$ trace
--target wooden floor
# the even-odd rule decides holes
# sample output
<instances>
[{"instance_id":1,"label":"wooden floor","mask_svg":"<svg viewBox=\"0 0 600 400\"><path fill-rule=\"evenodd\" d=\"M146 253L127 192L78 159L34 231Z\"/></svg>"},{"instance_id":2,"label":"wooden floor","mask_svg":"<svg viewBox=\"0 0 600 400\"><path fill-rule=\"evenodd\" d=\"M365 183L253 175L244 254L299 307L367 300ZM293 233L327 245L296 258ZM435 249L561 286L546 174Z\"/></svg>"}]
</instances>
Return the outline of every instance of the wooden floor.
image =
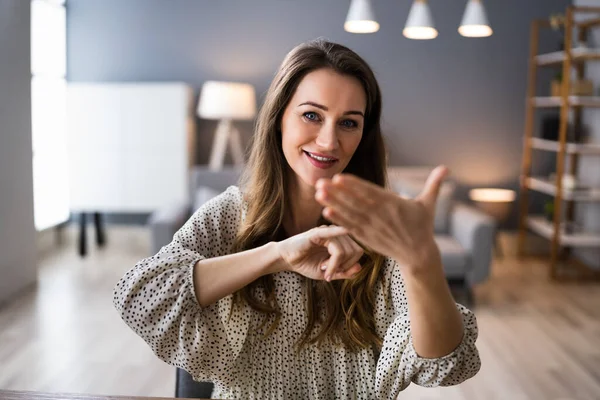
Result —
<instances>
[{"instance_id":1,"label":"wooden floor","mask_svg":"<svg viewBox=\"0 0 600 400\"><path fill-rule=\"evenodd\" d=\"M87 259L80 259L76 254L72 231L66 231L67 240L55 251L47 252L40 262L39 285L0 309L0 388L7 389L100 394L153 396L174 396L174 370L158 360L141 340L126 327L112 307L112 288L120 276L140 259L149 255L149 233L143 228L108 227L108 247L103 250L92 249ZM544 400L549 399L600 400L600 284L551 283L547 277L545 264L535 258L520 262L509 255L501 260L494 261L492 278L475 289L476 313L480 329L478 344L482 360L482 369L476 377L459 386L448 388L425 389L412 385L401 395L400 399Z\"/></svg>"}]
</instances>

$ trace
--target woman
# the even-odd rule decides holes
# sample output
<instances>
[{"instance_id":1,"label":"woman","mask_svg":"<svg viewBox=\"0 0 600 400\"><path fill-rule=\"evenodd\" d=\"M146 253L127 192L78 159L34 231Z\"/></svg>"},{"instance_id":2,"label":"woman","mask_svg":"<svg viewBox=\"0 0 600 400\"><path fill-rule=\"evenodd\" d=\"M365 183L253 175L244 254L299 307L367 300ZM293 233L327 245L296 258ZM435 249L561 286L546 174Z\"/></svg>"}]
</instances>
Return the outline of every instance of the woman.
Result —
<instances>
[{"instance_id":1,"label":"woman","mask_svg":"<svg viewBox=\"0 0 600 400\"><path fill-rule=\"evenodd\" d=\"M421 195L411 201L386 190L385 153L380 127L381 97L377 82L367 63L346 47L319 39L299 45L286 56L268 91L257 122L251 153L240 188L232 186L200 208L156 255L142 260L117 283L114 304L127 324L148 343L160 359L187 371L197 380L215 383L214 398L362 398L394 398L412 382L425 386L455 385L475 375L481 365L475 344L478 329L473 313L454 302L445 280L440 255L433 236L433 217L437 192L448 169L439 166L432 172Z\"/></svg>"}]
</instances>

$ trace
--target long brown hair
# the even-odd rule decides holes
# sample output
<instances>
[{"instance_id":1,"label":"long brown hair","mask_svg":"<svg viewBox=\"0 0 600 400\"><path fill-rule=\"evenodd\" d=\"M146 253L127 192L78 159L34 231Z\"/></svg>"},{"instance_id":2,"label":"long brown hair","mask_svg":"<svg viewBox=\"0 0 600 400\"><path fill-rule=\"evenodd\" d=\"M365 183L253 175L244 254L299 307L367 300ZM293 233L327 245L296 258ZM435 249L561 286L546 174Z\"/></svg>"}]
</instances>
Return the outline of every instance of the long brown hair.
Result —
<instances>
[{"instance_id":1,"label":"long brown hair","mask_svg":"<svg viewBox=\"0 0 600 400\"><path fill-rule=\"evenodd\" d=\"M285 109L301 80L310 72L323 68L329 68L340 74L353 77L360 81L365 91L367 100L363 136L344 173L350 173L381 186L386 187L386 153L380 128L381 96L379 86L371 69L363 59L347 47L321 39L317 39L299 45L287 54L270 86L258 116L248 161L241 182L248 209L233 246L233 251L242 251L284 238L282 223L288 205L286 176L290 168L282 151L281 120ZM303 334L298 343L300 347L312 343L321 343L328 336L336 343L341 341L351 349L357 349L375 345L380 348L382 341L375 331L374 308L374 295L384 258L367 250L361 260L362 270L350 280L328 282L305 279L308 322ZM266 275L248 285L236 293L236 305L245 300L253 309L265 314L263 326L270 320L269 334L278 326L281 314L276 298L274 281L272 275ZM321 329L315 333L317 322Z\"/></svg>"}]
</instances>

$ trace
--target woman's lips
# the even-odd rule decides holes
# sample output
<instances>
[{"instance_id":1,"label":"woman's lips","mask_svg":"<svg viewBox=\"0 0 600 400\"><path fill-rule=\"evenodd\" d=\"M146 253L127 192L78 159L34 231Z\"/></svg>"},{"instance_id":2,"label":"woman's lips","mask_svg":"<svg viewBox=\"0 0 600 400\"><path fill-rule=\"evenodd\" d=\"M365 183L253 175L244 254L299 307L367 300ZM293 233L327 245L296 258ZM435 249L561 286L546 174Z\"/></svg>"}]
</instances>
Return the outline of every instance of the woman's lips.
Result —
<instances>
[{"instance_id":1,"label":"woman's lips","mask_svg":"<svg viewBox=\"0 0 600 400\"><path fill-rule=\"evenodd\" d=\"M319 153L311 153L307 151L303 151L305 156L312 165L318 168L323 169L328 169L335 165L338 161L338 159L318 154ZM320 160L312 156L316 156L322 158L327 158L330 160Z\"/></svg>"}]
</instances>

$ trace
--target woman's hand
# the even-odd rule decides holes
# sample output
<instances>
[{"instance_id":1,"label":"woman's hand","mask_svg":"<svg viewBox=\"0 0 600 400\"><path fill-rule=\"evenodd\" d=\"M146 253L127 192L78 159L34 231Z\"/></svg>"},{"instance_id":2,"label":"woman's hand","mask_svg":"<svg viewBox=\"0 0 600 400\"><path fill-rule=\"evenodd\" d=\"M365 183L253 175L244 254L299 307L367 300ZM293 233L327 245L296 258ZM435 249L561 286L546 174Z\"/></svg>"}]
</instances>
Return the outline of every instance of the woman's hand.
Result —
<instances>
[{"instance_id":1,"label":"woman's hand","mask_svg":"<svg viewBox=\"0 0 600 400\"><path fill-rule=\"evenodd\" d=\"M336 175L333 179L322 179L317 182L315 198L324 206L323 216L337 225L347 228L349 233L364 245L381 254L395 259L407 272L417 272L425 268L441 267L441 259L439 250L434 240L434 221L435 207L441 183L449 171L445 166L438 166L429 176L421 193L413 199L405 199L394 193L357 177L347 174Z\"/></svg>"},{"instance_id":2,"label":"woman's hand","mask_svg":"<svg viewBox=\"0 0 600 400\"><path fill-rule=\"evenodd\" d=\"M321 226L299 234L277 243L280 256L287 266L287 270L293 271L312 279L317 280L348 279L354 276L362 268L358 262L363 254L363 250L353 239L349 237L345 228L337 226Z\"/></svg>"}]
</instances>

